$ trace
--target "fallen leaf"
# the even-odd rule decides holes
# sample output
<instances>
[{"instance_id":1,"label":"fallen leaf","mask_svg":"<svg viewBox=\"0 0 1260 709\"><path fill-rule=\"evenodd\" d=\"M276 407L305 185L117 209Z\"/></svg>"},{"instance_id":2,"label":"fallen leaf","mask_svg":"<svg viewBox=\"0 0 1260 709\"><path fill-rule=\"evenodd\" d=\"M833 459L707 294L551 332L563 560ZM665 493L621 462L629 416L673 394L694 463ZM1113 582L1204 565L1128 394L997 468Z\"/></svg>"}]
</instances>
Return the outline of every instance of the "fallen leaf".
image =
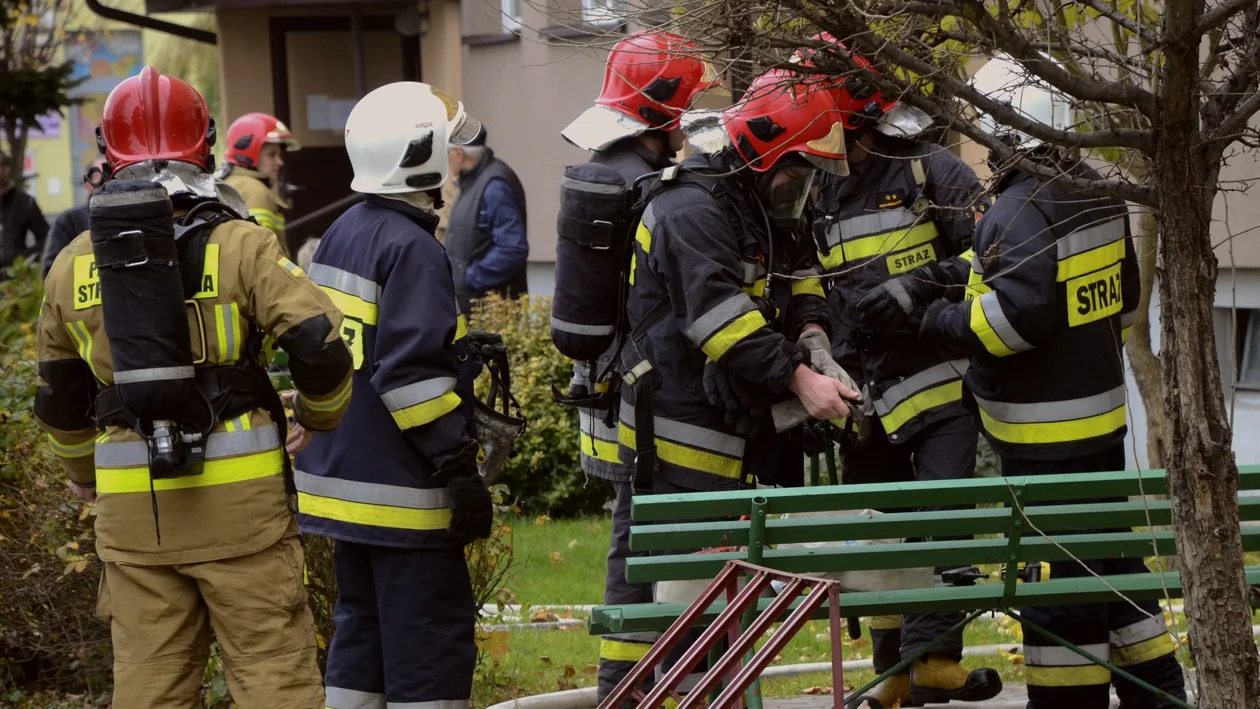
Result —
<instances>
[{"instance_id":1,"label":"fallen leaf","mask_svg":"<svg viewBox=\"0 0 1260 709\"><path fill-rule=\"evenodd\" d=\"M574 539L569 542L567 546L571 550L575 549L582 544L576 539Z\"/></svg>"},{"instance_id":2,"label":"fallen leaf","mask_svg":"<svg viewBox=\"0 0 1260 709\"><path fill-rule=\"evenodd\" d=\"M800 693L803 695L831 695L833 691L831 687L817 686L813 686L802 689Z\"/></svg>"},{"instance_id":3,"label":"fallen leaf","mask_svg":"<svg viewBox=\"0 0 1260 709\"><path fill-rule=\"evenodd\" d=\"M556 564L563 563L563 558L560 552L556 551L549 552L549 559L551 563Z\"/></svg>"},{"instance_id":4,"label":"fallen leaf","mask_svg":"<svg viewBox=\"0 0 1260 709\"><path fill-rule=\"evenodd\" d=\"M593 664L589 664L584 667L583 671L587 674L598 674L598 665Z\"/></svg>"},{"instance_id":5,"label":"fallen leaf","mask_svg":"<svg viewBox=\"0 0 1260 709\"><path fill-rule=\"evenodd\" d=\"M559 618L550 608L544 607L539 607L532 610L530 614L530 622L535 623L556 622Z\"/></svg>"},{"instance_id":6,"label":"fallen leaf","mask_svg":"<svg viewBox=\"0 0 1260 709\"><path fill-rule=\"evenodd\" d=\"M570 678L575 676L577 672L575 668L571 665L566 665L563 671L563 676L566 678Z\"/></svg>"},{"instance_id":7,"label":"fallen leaf","mask_svg":"<svg viewBox=\"0 0 1260 709\"><path fill-rule=\"evenodd\" d=\"M33 574L38 572L41 568L41 564L36 564L23 573L21 578L25 579Z\"/></svg>"},{"instance_id":8,"label":"fallen leaf","mask_svg":"<svg viewBox=\"0 0 1260 709\"><path fill-rule=\"evenodd\" d=\"M863 636L848 643L853 647L862 647L870 645L870 641L867 637Z\"/></svg>"},{"instance_id":9,"label":"fallen leaf","mask_svg":"<svg viewBox=\"0 0 1260 709\"><path fill-rule=\"evenodd\" d=\"M476 634L476 641L478 648L485 652L492 658L498 658L506 655L509 650L509 634L506 632L482 632Z\"/></svg>"},{"instance_id":10,"label":"fallen leaf","mask_svg":"<svg viewBox=\"0 0 1260 709\"><path fill-rule=\"evenodd\" d=\"M549 656L542 656L538 659L546 666L550 666L553 662Z\"/></svg>"},{"instance_id":11,"label":"fallen leaf","mask_svg":"<svg viewBox=\"0 0 1260 709\"><path fill-rule=\"evenodd\" d=\"M550 516L543 514L545 515L539 515L535 520L535 525L541 527L547 525L550 521Z\"/></svg>"}]
</instances>

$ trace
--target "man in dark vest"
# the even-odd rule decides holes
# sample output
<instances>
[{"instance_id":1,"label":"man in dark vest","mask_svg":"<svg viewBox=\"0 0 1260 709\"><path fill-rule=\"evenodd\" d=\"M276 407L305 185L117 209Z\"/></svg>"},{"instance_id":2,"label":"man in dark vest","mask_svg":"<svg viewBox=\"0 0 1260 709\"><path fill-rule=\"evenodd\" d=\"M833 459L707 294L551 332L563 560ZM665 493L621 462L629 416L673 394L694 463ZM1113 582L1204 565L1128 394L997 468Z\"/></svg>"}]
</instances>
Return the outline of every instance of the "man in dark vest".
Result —
<instances>
[{"instance_id":1,"label":"man in dark vest","mask_svg":"<svg viewBox=\"0 0 1260 709\"><path fill-rule=\"evenodd\" d=\"M526 262L529 250L526 227L527 222L525 192L516 174L486 146L486 132L484 128L468 144L452 144L448 150L451 172L458 175L460 193L451 210L445 244L452 266L456 291L462 313L468 314L471 301L492 291L510 299L527 291Z\"/></svg>"}]
</instances>

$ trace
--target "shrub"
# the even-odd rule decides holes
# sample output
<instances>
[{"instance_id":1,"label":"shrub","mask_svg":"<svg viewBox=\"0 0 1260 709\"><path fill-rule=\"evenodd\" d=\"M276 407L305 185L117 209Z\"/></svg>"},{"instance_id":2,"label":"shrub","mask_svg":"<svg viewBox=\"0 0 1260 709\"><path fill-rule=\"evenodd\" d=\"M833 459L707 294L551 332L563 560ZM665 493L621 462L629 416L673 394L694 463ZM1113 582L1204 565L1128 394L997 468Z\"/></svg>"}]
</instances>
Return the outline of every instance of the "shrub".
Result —
<instances>
[{"instance_id":1,"label":"shrub","mask_svg":"<svg viewBox=\"0 0 1260 709\"><path fill-rule=\"evenodd\" d=\"M471 328L501 333L509 352L512 374L512 389L528 421L526 431L516 443L517 456L509 460L499 480L507 484L519 505L527 514L546 514L556 517L599 513L612 494L611 486L603 480L586 477L580 467L576 410L558 404L553 400L552 385L566 390L572 375L572 363L555 349L550 340L550 298L526 295L516 300L506 300L492 296L480 302L473 313Z\"/></svg>"}]
</instances>

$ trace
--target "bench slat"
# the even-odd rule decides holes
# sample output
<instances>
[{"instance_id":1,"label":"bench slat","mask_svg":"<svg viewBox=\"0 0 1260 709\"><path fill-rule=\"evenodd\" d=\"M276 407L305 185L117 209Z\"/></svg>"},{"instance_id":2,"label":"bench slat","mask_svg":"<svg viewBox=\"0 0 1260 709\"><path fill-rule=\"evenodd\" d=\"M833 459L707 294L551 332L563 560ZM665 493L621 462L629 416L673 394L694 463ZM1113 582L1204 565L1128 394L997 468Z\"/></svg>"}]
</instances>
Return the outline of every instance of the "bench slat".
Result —
<instances>
[{"instance_id":1,"label":"bench slat","mask_svg":"<svg viewBox=\"0 0 1260 709\"><path fill-rule=\"evenodd\" d=\"M768 514L854 509L959 506L1009 502L1011 485L1024 485L1026 503L1091 499L1120 498L1143 494L1156 495L1168 493L1164 470L1147 470L1006 478L979 478L961 480L826 486L815 488L794 488L636 496L633 501L632 518L635 522L683 521L734 517L749 513L752 497L764 497L769 501ZM1260 490L1260 466L1240 466L1239 490Z\"/></svg>"},{"instance_id":2,"label":"bench slat","mask_svg":"<svg viewBox=\"0 0 1260 709\"><path fill-rule=\"evenodd\" d=\"M881 570L923 567L942 567L1005 563L1009 548L1006 539L982 539L978 540L842 546L819 548L766 550L762 564L768 567L792 573L816 573L833 571ZM1055 536L1054 541L1044 537L1025 537L1020 546L1019 561L1059 561L1073 558L1090 559L1141 558L1154 555L1151 532L1125 532L1121 533L1068 535ZM745 560L746 552L722 552L718 553L669 555L631 558L627 560L627 580L633 583L714 578L728 560ZM1173 531L1158 531L1153 534L1158 543L1158 555L1176 554ZM1243 548L1248 551L1260 550L1260 528L1243 528L1242 533Z\"/></svg>"},{"instance_id":3,"label":"bench slat","mask_svg":"<svg viewBox=\"0 0 1260 709\"><path fill-rule=\"evenodd\" d=\"M925 512L894 513L868 518L856 516L821 517L767 520L766 543L770 545L793 543L894 538L921 538L1006 533L1010 522L1010 509L994 508ZM635 552L747 545L750 521L730 521L639 525L631 527L630 547ZM1146 506L1140 501L1114 503L1028 507L1026 512L1032 523L1045 532L1057 532L1096 529L1102 519L1112 528L1145 526L1147 522ZM1151 525L1167 525L1171 523L1170 501L1148 501ZM1239 502L1239 516L1242 521L1260 521L1260 497L1242 497Z\"/></svg>"},{"instance_id":4,"label":"bench slat","mask_svg":"<svg viewBox=\"0 0 1260 709\"><path fill-rule=\"evenodd\" d=\"M1057 579L1034 583L1019 583L1016 592L1016 607L1117 601L1117 597L1108 585L1135 601L1163 600L1165 584L1171 598L1182 598L1180 572L1170 571L1164 574L1164 582L1155 574L1118 575L1105 577L1107 583L1092 577ZM846 593L841 596L842 616L849 617L951 611L970 611L989 608L1000 609L1003 590L1002 584L983 584L975 586L869 593ZM589 629L592 635L619 633L660 631L668 628L687 606L681 604L639 604L618 606L600 606L592 610ZM726 605L719 601L703 615L701 624L709 624ZM1252 585L1260 584L1260 565L1246 568L1247 582ZM828 617L825 605L814 614L814 620ZM764 610L774 599L761 599L758 604L759 611Z\"/></svg>"}]
</instances>

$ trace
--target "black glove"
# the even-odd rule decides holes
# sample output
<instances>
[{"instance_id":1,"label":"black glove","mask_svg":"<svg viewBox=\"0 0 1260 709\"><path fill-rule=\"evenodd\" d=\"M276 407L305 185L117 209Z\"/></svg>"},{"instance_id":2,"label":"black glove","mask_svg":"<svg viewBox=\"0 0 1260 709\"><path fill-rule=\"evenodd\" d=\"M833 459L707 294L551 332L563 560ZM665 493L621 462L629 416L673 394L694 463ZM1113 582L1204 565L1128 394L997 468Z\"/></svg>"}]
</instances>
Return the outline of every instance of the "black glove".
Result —
<instances>
[{"instance_id":1,"label":"black glove","mask_svg":"<svg viewBox=\"0 0 1260 709\"><path fill-rule=\"evenodd\" d=\"M944 310L952 304L946 298L940 298L930 303L925 310L919 328L919 338L925 341L940 344L948 344L945 332L940 321Z\"/></svg>"},{"instance_id":2,"label":"black glove","mask_svg":"<svg viewBox=\"0 0 1260 709\"><path fill-rule=\"evenodd\" d=\"M709 403L723 411L725 425L736 435L747 438L753 436L759 429L767 410L764 401L756 396L752 384L713 361L707 361L705 367L703 381L706 397Z\"/></svg>"},{"instance_id":3,"label":"black glove","mask_svg":"<svg viewBox=\"0 0 1260 709\"><path fill-rule=\"evenodd\" d=\"M476 460L477 448L475 444L469 444L447 460L437 474L438 479L446 482L451 514L448 532L456 541L466 545L475 540L488 538L491 534L493 515L493 501L487 486L479 473Z\"/></svg>"},{"instance_id":4,"label":"black glove","mask_svg":"<svg viewBox=\"0 0 1260 709\"><path fill-rule=\"evenodd\" d=\"M861 324L871 329L886 330L899 327L916 308L942 295L945 288L947 274L938 264L932 263L882 283L867 294L857 305L857 315Z\"/></svg>"}]
</instances>

